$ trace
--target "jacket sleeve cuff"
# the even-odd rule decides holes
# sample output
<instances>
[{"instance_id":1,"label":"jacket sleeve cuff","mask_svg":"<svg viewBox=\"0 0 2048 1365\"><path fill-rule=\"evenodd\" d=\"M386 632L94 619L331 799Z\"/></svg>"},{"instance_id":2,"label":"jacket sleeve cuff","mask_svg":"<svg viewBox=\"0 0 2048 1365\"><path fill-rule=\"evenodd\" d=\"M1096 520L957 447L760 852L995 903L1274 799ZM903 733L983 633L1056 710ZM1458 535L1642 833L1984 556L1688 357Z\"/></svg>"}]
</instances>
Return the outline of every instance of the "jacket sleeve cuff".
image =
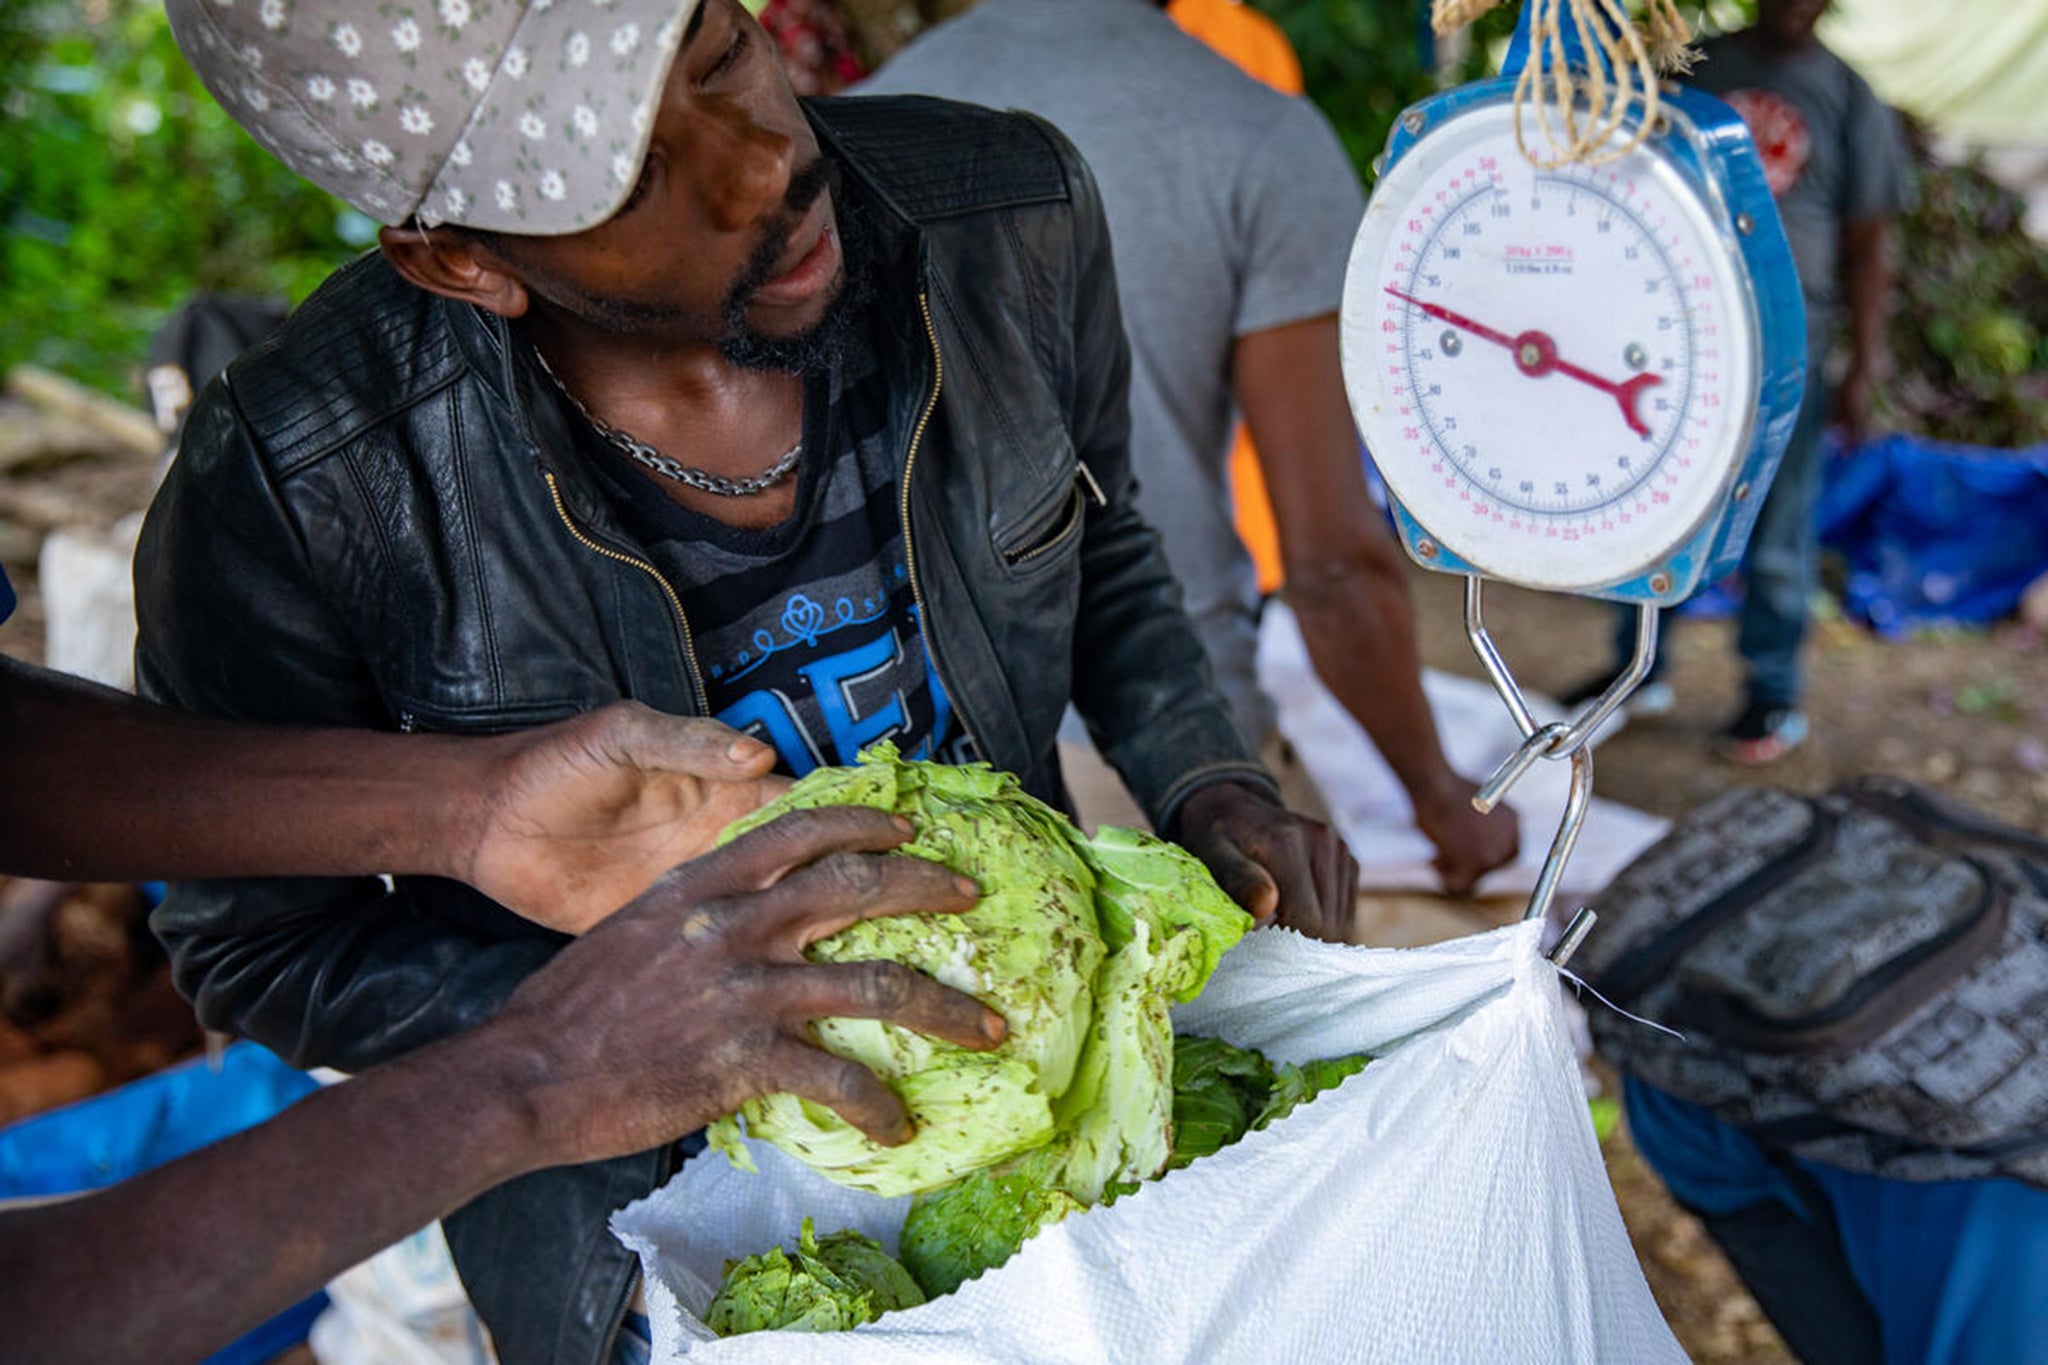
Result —
<instances>
[{"instance_id":1,"label":"jacket sleeve cuff","mask_svg":"<svg viewBox=\"0 0 2048 1365\"><path fill-rule=\"evenodd\" d=\"M1222 782L1234 782L1257 791L1277 806L1283 805L1277 783L1264 766L1251 762L1228 762L1209 765L1189 772L1170 787L1154 817L1156 830L1166 839L1177 838L1176 823L1182 807L1190 796L1202 788Z\"/></svg>"}]
</instances>

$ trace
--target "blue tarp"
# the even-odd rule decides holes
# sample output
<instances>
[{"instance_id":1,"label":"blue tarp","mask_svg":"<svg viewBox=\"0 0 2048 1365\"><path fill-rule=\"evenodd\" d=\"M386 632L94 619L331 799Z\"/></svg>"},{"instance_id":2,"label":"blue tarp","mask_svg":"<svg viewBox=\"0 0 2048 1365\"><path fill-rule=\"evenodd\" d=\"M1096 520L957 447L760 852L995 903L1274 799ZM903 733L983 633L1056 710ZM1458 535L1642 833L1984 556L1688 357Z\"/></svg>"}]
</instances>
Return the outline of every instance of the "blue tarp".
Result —
<instances>
[{"instance_id":1,"label":"blue tarp","mask_svg":"<svg viewBox=\"0 0 2048 1365\"><path fill-rule=\"evenodd\" d=\"M2013 614L2027 586L2048 573L2048 444L2021 452L1976 448L1893 435L1829 458L1817 520L1823 544L1845 560L1848 572L1844 606L1849 615L1882 635L1898 636L1918 626L1949 623L1988 624Z\"/></svg>"},{"instance_id":2,"label":"blue tarp","mask_svg":"<svg viewBox=\"0 0 2048 1365\"><path fill-rule=\"evenodd\" d=\"M2048 445L2017 451L1970 447L1890 434L1844 454L1830 447L1816 519L1822 546L1847 568L1843 612L1880 635L1897 638L1922 627L1990 625L2013 615L2027 586L2048 573ZM1705 587L1678 610L1685 616L1714 617L1732 614L1740 600L1739 576Z\"/></svg>"}]
</instances>

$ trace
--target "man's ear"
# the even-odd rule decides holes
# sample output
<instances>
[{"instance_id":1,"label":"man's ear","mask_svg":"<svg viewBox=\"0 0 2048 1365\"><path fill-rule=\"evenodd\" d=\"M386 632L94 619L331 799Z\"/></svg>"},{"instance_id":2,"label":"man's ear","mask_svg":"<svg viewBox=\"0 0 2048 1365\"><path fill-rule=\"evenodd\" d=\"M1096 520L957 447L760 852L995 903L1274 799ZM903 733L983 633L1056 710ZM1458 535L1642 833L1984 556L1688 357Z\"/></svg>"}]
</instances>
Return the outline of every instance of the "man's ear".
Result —
<instances>
[{"instance_id":1,"label":"man's ear","mask_svg":"<svg viewBox=\"0 0 2048 1365\"><path fill-rule=\"evenodd\" d=\"M529 295L521 282L506 271L503 261L477 237L459 230L432 231L418 226L381 227L378 240L381 252L405 279L423 289L458 301L467 302L508 318L521 317L529 307Z\"/></svg>"}]
</instances>

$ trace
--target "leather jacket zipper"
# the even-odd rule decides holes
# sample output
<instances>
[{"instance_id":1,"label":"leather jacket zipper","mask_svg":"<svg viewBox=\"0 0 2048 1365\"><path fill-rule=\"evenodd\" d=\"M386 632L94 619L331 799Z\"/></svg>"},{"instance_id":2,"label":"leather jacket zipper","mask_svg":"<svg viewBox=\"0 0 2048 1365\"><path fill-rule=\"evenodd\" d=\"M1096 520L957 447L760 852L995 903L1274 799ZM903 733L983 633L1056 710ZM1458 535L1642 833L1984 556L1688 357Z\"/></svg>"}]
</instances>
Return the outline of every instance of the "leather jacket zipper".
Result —
<instances>
[{"instance_id":1,"label":"leather jacket zipper","mask_svg":"<svg viewBox=\"0 0 2048 1365\"><path fill-rule=\"evenodd\" d=\"M1106 509L1109 505L1107 497L1098 481L1084 460L1077 457L1076 462L1077 477L1084 483L1090 495L1099 508Z\"/></svg>"},{"instance_id":2,"label":"leather jacket zipper","mask_svg":"<svg viewBox=\"0 0 2048 1365\"><path fill-rule=\"evenodd\" d=\"M1086 496L1080 484L1080 476L1078 472L1064 507L1065 515L1053 523L1043 523L1033 531L1041 531L1044 524L1052 524L1053 531L1025 538L1025 548L1001 551L1004 560L1014 568L1032 562L1060 547L1079 526L1085 514ZM1062 509L1055 508L1056 514Z\"/></svg>"},{"instance_id":3,"label":"leather jacket zipper","mask_svg":"<svg viewBox=\"0 0 2048 1365\"><path fill-rule=\"evenodd\" d=\"M998 549L1005 562L1014 568L1032 562L1060 545L1084 520L1089 500L1105 510L1109 505L1106 494L1086 462L1076 456L1068 499L1039 515L1031 527L1011 537L1012 546Z\"/></svg>"},{"instance_id":4,"label":"leather jacket zipper","mask_svg":"<svg viewBox=\"0 0 2048 1365\"><path fill-rule=\"evenodd\" d=\"M573 537L586 548L604 557L642 570L658 584L673 610L685 657L689 680L701 714L710 715L708 697L702 683L692 633L679 596L671 584L652 563L605 545L579 527L568 511L555 474L551 471L543 471L556 512Z\"/></svg>"},{"instance_id":5,"label":"leather jacket zipper","mask_svg":"<svg viewBox=\"0 0 2048 1365\"><path fill-rule=\"evenodd\" d=\"M985 759L988 755L976 735L960 696L945 681L939 655L935 648L928 607L921 587L912 530L911 480L923 437L936 410L943 382L943 360L933 320L927 291L920 291L918 298L923 323L934 366L932 384L922 411L912 432L901 479L899 511L903 537L907 573L918 612L918 626L929 663L941 687L945 688L964 733L976 751Z\"/></svg>"}]
</instances>

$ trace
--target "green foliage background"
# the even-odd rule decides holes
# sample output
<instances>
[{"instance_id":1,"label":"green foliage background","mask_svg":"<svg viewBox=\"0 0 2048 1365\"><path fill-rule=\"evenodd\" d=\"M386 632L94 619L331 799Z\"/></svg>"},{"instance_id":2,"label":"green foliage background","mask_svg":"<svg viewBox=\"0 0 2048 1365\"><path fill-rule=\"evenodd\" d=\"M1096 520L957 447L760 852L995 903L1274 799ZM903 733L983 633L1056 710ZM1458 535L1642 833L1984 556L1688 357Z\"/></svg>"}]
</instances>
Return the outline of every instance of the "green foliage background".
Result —
<instances>
[{"instance_id":1,"label":"green foliage background","mask_svg":"<svg viewBox=\"0 0 2048 1365\"><path fill-rule=\"evenodd\" d=\"M0 312L0 369L30 360L129 398L138 395L134 376L151 333L197 289L298 299L369 239L370 224L276 164L219 109L176 50L159 0L107 0L79 5L56 0L0 0Z\"/></svg>"},{"instance_id":2,"label":"green foliage background","mask_svg":"<svg viewBox=\"0 0 2048 1365\"><path fill-rule=\"evenodd\" d=\"M1889 342L1897 378L1878 396L1880 416L1889 427L1968 444L2005 448L2034 446L2048 439L2048 245L2030 236L2023 226L2025 202L1974 166L1940 164L1924 152L1924 134L1919 160L1918 201L1901 221L1896 252L1896 295Z\"/></svg>"},{"instance_id":3,"label":"green foliage background","mask_svg":"<svg viewBox=\"0 0 2048 1365\"><path fill-rule=\"evenodd\" d=\"M1429 0L1250 0L1283 28L1301 61L1307 94L1331 121L1363 178L1371 179L1371 163L1384 148L1393 123L1403 109L1439 89L1438 76L1425 44ZM1458 82L1493 74L1493 48L1511 35L1519 6L1510 0L1476 22L1466 57L1451 73Z\"/></svg>"}]
</instances>

